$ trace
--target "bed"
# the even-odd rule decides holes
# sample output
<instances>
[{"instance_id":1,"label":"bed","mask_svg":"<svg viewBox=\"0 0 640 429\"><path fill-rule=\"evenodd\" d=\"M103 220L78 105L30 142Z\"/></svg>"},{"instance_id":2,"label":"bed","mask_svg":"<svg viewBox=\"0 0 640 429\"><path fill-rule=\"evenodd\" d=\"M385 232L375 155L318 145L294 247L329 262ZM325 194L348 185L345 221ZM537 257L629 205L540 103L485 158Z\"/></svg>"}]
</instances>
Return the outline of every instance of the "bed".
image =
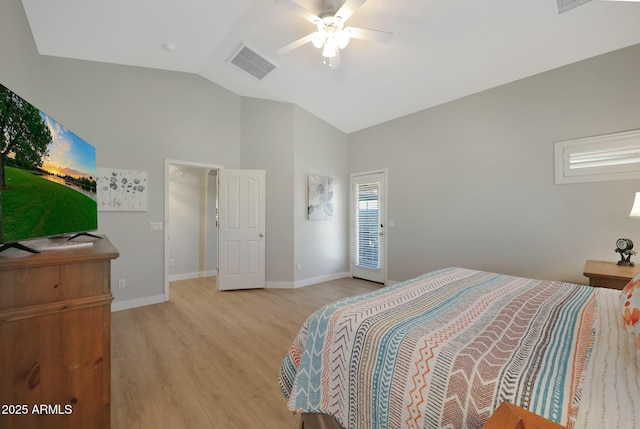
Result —
<instances>
[{"instance_id":1,"label":"bed","mask_svg":"<svg viewBox=\"0 0 640 429\"><path fill-rule=\"evenodd\" d=\"M302 414L301 427L308 429L363 429L482 428L502 403L511 404L566 427L592 429L636 429L640 427L640 372L633 326L624 326L620 291L558 282L529 279L460 268L448 268L429 273L412 280L328 305L313 313L301 327L282 364L278 380L290 410Z\"/></svg>"}]
</instances>

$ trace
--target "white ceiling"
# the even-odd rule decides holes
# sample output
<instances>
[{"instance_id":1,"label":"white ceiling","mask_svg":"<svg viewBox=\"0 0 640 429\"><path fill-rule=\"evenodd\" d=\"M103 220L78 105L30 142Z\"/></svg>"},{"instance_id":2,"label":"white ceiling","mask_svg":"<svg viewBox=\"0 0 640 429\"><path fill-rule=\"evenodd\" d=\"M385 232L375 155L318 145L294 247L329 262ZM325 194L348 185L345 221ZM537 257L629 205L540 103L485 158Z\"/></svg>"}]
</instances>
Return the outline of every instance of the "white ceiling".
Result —
<instances>
[{"instance_id":1,"label":"white ceiling","mask_svg":"<svg viewBox=\"0 0 640 429\"><path fill-rule=\"evenodd\" d=\"M315 26L289 10L268 0L22 0L39 54L178 71L197 74L239 95L294 103L348 133L509 82L640 42L640 2L594 1L559 15L555 0L369 0L348 20L348 25L391 32L395 35L388 45L354 39L341 55L342 67L332 70L323 65L321 52L309 44L282 56L276 53L277 49L313 31ZM262 81L256 81L227 63L241 41L280 67ZM299 4L318 14L322 11L324 0L298 0ZM163 49L165 42L176 43L174 52Z\"/></svg>"}]
</instances>

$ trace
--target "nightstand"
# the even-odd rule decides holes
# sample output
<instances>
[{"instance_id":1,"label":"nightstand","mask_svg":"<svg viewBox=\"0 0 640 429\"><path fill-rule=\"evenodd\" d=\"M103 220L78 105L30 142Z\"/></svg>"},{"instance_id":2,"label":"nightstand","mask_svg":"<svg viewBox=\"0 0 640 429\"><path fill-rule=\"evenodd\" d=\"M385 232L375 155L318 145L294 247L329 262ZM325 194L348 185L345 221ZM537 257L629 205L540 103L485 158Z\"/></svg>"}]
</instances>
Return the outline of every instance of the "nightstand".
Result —
<instances>
[{"instance_id":1,"label":"nightstand","mask_svg":"<svg viewBox=\"0 0 640 429\"><path fill-rule=\"evenodd\" d=\"M583 273L589 280L589 285L594 286L622 290L627 283L637 274L640 272L640 264L632 267L620 266L615 262L588 260L585 265Z\"/></svg>"}]
</instances>

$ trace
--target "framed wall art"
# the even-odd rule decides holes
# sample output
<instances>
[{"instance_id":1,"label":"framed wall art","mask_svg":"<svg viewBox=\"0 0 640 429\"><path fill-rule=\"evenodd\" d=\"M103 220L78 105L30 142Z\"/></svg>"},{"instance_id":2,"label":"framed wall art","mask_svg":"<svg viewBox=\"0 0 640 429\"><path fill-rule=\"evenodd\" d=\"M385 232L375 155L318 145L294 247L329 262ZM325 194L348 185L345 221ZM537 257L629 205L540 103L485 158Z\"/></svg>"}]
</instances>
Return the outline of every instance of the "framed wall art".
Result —
<instances>
[{"instance_id":1,"label":"framed wall art","mask_svg":"<svg viewBox=\"0 0 640 429\"><path fill-rule=\"evenodd\" d=\"M97 202L99 211L147 211L147 172L140 170L123 170L98 167L97 170Z\"/></svg>"},{"instance_id":2,"label":"framed wall art","mask_svg":"<svg viewBox=\"0 0 640 429\"><path fill-rule=\"evenodd\" d=\"M333 178L328 176L314 176L310 175L308 178L308 205L307 212L308 220L329 220L333 218L334 210Z\"/></svg>"}]
</instances>

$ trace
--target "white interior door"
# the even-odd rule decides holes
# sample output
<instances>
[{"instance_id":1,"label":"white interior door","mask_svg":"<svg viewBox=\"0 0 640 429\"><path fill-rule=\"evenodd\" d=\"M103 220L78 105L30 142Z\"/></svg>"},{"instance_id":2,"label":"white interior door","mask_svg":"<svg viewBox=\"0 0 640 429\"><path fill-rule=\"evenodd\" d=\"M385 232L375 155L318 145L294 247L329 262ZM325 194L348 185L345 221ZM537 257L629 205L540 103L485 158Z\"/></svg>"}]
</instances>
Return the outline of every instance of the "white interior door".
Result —
<instances>
[{"instance_id":1,"label":"white interior door","mask_svg":"<svg viewBox=\"0 0 640 429\"><path fill-rule=\"evenodd\" d=\"M264 288L265 284L265 170L252 170L220 169L219 174L219 202L218 206L219 216L218 247L218 288L222 290Z\"/></svg>"},{"instance_id":2,"label":"white interior door","mask_svg":"<svg viewBox=\"0 0 640 429\"><path fill-rule=\"evenodd\" d=\"M386 264L385 253L386 245L385 228L386 224L385 201L385 188L386 176L385 171L352 176L352 211L351 234L352 264L352 276L384 284L386 280Z\"/></svg>"}]
</instances>

